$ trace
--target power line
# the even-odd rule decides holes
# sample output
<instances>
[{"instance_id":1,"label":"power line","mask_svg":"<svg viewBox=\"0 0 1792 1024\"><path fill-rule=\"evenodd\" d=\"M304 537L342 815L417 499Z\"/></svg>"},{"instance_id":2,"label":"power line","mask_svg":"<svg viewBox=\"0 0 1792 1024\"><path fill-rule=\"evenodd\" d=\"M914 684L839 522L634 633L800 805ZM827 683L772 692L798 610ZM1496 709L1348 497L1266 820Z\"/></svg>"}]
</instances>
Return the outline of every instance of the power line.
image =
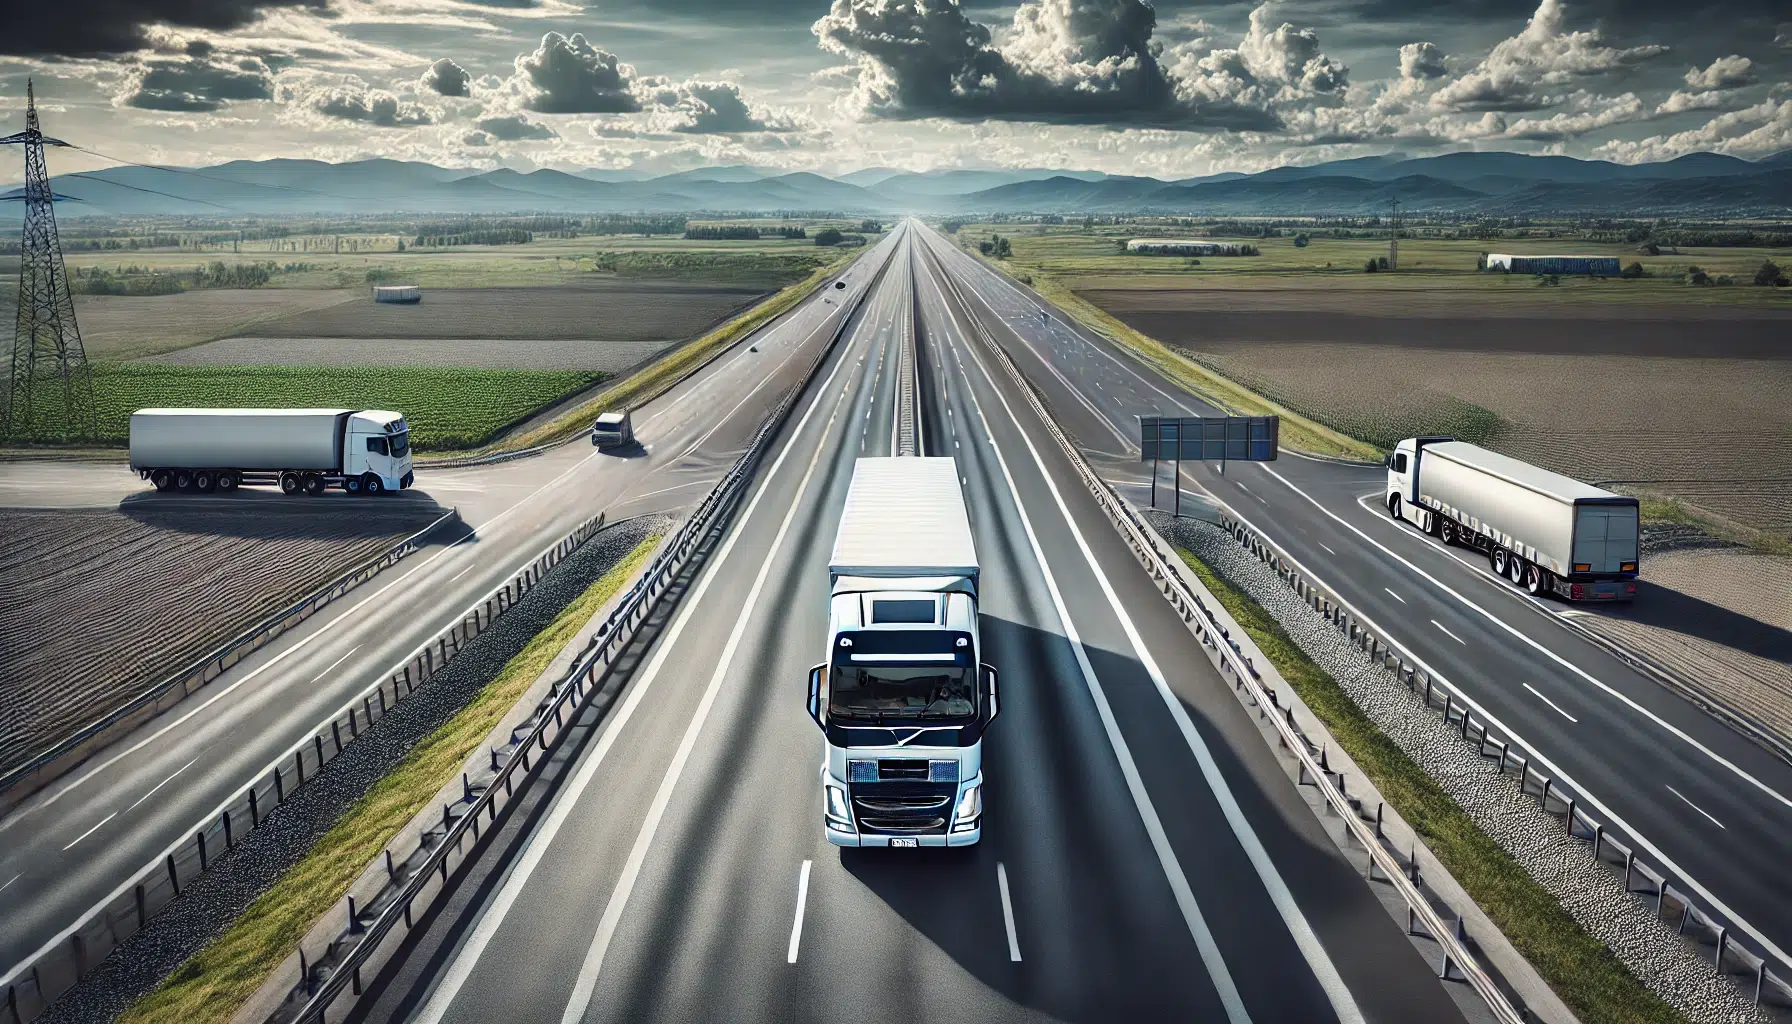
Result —
<instances>
[{"instance_id":1,"label":"power line","mask_svg":"<svg viewBox=\"0 0 1792 1024\"><path fill-rule=\"evenodd\" d=\"M94 181L108 185L161 196L178 200L210 206L232 212L232 207L208 201L159 191L78 172L65 172L58 177L71 177ZM80 197L66 197L78 199Z\"/></svg>"}]
</instances>

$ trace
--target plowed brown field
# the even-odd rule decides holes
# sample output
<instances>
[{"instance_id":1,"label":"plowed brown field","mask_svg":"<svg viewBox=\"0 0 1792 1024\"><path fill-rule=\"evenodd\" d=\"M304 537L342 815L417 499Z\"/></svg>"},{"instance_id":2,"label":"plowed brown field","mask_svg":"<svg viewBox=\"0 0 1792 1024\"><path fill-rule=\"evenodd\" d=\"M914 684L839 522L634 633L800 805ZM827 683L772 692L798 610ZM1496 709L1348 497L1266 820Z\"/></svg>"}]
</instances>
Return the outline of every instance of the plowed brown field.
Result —
<instances>
[{"instance_id":1,"label":"plowed brown field","mask_svg":"<svg viewBox=\"0 0 1792 1024\"><path fill-rule=\"evenodd\" d=\"M335 510L283 508L276 500L233 508L150 499L115 510L0 510L0 681L0 773L111 712L260 619L429 523L441 513L431 505L406 502L385 508L359 508L352 517Z\"/></svg>"}]
</instances>

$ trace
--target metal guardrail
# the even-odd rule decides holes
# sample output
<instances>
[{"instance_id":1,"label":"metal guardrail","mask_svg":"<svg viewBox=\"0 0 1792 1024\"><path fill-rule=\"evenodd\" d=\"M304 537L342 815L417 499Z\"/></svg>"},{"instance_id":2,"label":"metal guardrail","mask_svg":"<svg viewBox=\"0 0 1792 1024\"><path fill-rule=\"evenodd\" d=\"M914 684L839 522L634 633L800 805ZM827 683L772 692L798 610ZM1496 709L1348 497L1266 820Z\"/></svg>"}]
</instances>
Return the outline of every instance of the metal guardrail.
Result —
<instances>
[{"instance_id":1,"label":"metal guardrail","mask_svg":"<svg viewBox=\"0 0 1792 1024\"><path fill-rule=\"evenodd\" d=\"M96 720L0 776L0 800L21 798L7 792L21 781L82 747L102 734L138 716L167 710L162 702L178 687L182 692L167 705L179 702L279 635L423 546L424 539L457 514L457 509L450 509L430 524L319 587L286 608L263 618L260 622L152 686L125 705Z\"/></svg>"},{"instance_id":2,"label":"metal guardrail","mask_svg":"<svg viewBox=\"0 0 1792 1024\"><path fill-rule=\"evenodd\" d=\"M516 785L537 775L550 760L549 753L610 680L617 655L634 639L656 605L712 531L726 527L729 513L751 482L768 445L839 340L883 272L881 268L844 310L832 336L802 377L780 401L739 458L672 537L663 543L658 554L538 709L534 724L504 759L491 752L496 771L479 792L467 781L465 807L458 818L445 806L442 832L423 837L433 846L406 878L381 897L371 922L349 896L347 934L315 961L300 950L300 980L294 991L306 1000L294 1010L291 998L271 1020L323 1024L345 990L361 995L361 970L401 922L409 929L416 909L448 891L451 857L494 831L502 799L507 807ZM532 762L528 754L532 748L540 752ZM479 823L483 816L488 824L482 834Z\"/></svg>"},{"instance_id":3,"label":"metal guardrail","mask_svg":"<svg viewBox=\"0 0 1792 1024\"><path fill-rule=\"evenodd\" d=\"M1096 475L1047 410L1027 380L985 328L948 273L943 277L966 312L980 340L1017 386L1094 499L1198 639L1213 653L1222 670L1231 674L1236 688L1246 689L1259 707L1278 708L1275 691L1265 685L1252 664L1240 654L1203 600L1183 581L1132 509L1106 482ZM1395 855L1385 848L1372 825L1362 820L1333 778L1334 773L1294 725L1290 709L1283 714L1269 714L1284 744L1299 760L1302 779L1311 781L1370 856L1369 873L1373 878L1377 869L1408 905L1409 929L1419 925L1445 952L1440 977L1459 977L1472 987L1501 1024L1521 1024L1528 1019L1468 949L1459 918L1456 928L1447 925Z\"/></svg>"},{"instance_id":4,"label":"metal guardrail","mask_svg":"<svg viewBox=\"0 0 1792 1024\"><path fill-rule=\"evenodd\" d=\"M1736 937L1737 922L1695 903L1691 884L1651 865L1639 853L1637 840L1584 810L1584 796L1571 780L1535 769L1538 754L1491 721L1465 693L1398 642L1388 639L1383 629L1235 512L1221 514L1221 525L1245 550L1276 571L1285 584L1370 658L1378 661L1460 733L1462 740L1473 741L1480 757L1497 761L1501 775L1517 770L1521 792L1536 798L1541 809L1562 816L1567 834L1589 842L1591 858L1622 874L1625 890L1642 898L1654 897L1656 919L1675 923L1677 935L1708 939L1714 946L1713 967L1751 993L1756 1006L1770 1001L1784 1006L1792 996L1792 964L1774 961Z\"/></svg>"},{"instance_id":5,"label":"metal guardrail","mask_svg":"<svg viewBox=\"0 0 1792 1024\"><path fill-rule=\"evenodd\" d=\"M460 618L419 647L390 675L349 700L309 735L254 775L254 780L200 819L189 833L172 843L72 926L0 978L5 989L6 1009L0 1020L20 1024L33 1019L117 946L146 925L149 919L170 903L222 852L229 851L270 813L398 703L448 665L463 646L484 631L556 566L603 526L603 514L583 522L467 610Z\"/></svg>"}]
</instances>

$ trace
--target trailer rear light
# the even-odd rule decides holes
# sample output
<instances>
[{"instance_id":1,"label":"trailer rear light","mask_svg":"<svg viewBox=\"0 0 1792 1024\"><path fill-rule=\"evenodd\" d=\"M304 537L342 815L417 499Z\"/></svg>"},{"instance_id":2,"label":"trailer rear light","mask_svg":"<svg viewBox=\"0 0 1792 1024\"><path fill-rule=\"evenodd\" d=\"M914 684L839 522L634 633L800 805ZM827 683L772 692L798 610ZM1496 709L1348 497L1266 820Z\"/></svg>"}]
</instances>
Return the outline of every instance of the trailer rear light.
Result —
<instances>
[{"instance_id":1,"label":"trailer rear light","mask_svg":"<svg viewBox=\"0 0 1792 1024\"><path fill-rule=\"evenodd\" d=\"M1584 598L1585 594L1585 588L1580 584L1573 584L1571 587L1571 599L1579 600Z\"/></svg>"},{"instance_id":2,"label":"trailer rear light","mask_svg":"<svg viewBox=\"0 0 1792 1024\"><path fill-rule=\"evenodd\" d=\"M1637 562L1622 562L1620 569L1624 572L1633 572L1637 571Z\"/></svg>"},{"instance_id":3,"label":"trailer rear light","mask_svg":"<svg viewBox=\"0 0 1792 1024\"><path fill-rule=\"evenodd\" d=\"M1573 563L1573 571L1578 572L1588 572L1592 571L1592 567L1590 563Z\"/></svg>"},{"instance_id":4,"label":"trailer rear light","mask_svg":"<svg viewBox=\"0 0 1792 1024\"><path fill-rule=\"evenodd\" d=\"M1634 595L1637 591L1637 584L1634 582L1628 582L1625 586L1626 593Z\"/></svg>"}]
</instances>

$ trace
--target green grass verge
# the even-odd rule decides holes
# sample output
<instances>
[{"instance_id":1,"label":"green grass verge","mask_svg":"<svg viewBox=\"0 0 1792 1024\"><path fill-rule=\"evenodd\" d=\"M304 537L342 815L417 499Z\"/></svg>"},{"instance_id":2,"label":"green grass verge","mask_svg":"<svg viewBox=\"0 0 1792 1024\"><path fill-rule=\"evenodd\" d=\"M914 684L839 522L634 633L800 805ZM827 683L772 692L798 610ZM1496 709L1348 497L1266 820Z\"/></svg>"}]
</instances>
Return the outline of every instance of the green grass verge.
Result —
<instances>
[{"instance_id":1,"label":"green grass verge","mask_svg":"<svg viewBox=\"0 0 1792 1024\"><path fill-rule=\"evenodd\" d=\"M648 559L659 539L651 536L565 608L550 625L534 637L466 707L415 746L400 764L343 814L307 853L229 926L118 1019L129 1024L174 1021L190 1024L226 1023L294 949L313 922L344 897L350 885L385 846L446 784L592 615L596 613Z\"/></svg>"},{"instance_id":2,"label":"green grass verge","mask_svg":"<svg viewBox=\"0 0 1792 1024\"><path fill-rule=\"evenodd\" d=\"M94 365L91 376L98 422L93 440L106 444L127 444L131 412L148 407L298 407L392 409L406 414L415 447L425 450L476 447L521 417L572 392L605 380L608 374L587 371L502 370L444 367L190 366L131 363ZM60 384L48 383L34 404L41 414L31 426L7 440L16 443L53 442L72 439L62 416Z\"/></svg>"},{"instance_id":3,"label":"green grass verge","mask_svg":"<svg viewBox=\"0 0 1792 1024\"><path fill-rule=\"evenodd\" d=\"M669 353L652 364L603 391L550 422L493 446L492 451L514 450L557 441L587 430L593 418L601 411L620 408L636 408L659 396L690 372L755 329L794 307L811 293L832 273L832 265L814 269L806 279L783 289L765 301L713 331Z\"/></svg>"},{"instance_id":4,"label":"green grass verge","mask_svg":"<svg viewBox=\"0 0 1792 1024\"><path fill-rule=\"evenodd\" d=\"M1179 353L1167 345L1141 333L1074 293L1060 282L1044 274L1032 274L1026 284L1100 336L1129 351L1179 385L1235 415L1277 415L1281 418L1280 442L1285 447L1317 455L1379 462L1385 453L1371 444L1348 436L1270 400ZM1004 261L984 259L988 263L1013 277L1017 272Z\"/></svg>"},{"instance_id":5,"label":"green grass verge","mask_svg":"<svg viewBox=\"0 0 1792 1024\"><path fill-rule=\"evenodd\" d=\"M1587 934L1549 893L1493 839L1483 833L1441 786L1379 729L1326 671L1309 659L1276 620L1247 594L1227 582L1191 552L1178 548L1178 553L1258 646L1338 742L1488 916L1585 1024L1636 1024L1684 1022L1683 1016L1640 983L1606 946Z\"/></svg>"}]
</instances>

